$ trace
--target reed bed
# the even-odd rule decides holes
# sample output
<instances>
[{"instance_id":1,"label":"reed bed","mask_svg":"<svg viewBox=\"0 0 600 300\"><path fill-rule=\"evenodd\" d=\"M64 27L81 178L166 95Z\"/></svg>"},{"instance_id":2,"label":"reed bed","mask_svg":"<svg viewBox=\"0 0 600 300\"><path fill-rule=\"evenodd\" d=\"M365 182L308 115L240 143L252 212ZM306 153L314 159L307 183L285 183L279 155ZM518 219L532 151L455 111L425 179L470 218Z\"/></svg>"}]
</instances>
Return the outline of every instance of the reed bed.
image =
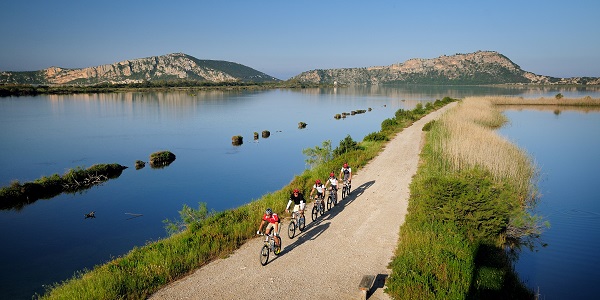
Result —
<instances>
[{"instance_id":1,"label":"reed bed","mask_svg":"<svg viewBox=\"0 0 600 300\"><path fill-rule=\"evenodd\" d=\"M465 99L431 125L422 154L422 162L410 186L411 194L406 220L400 231L400 239L395 257L390 264L392 271L386 282L386 292L396 299L532 299L533 293L525 288L514 273L503 247L509 233L516 233L510 240L517 240L524 235L532 233L534 219L529 216L527 208L533 198L536 169L531 160L525 152L495 133L494 129L499 127L507 121L490 99L483 97Z\"/></svg>"},{"instance_id":2,"label":"reed bed","mask_svg":"<svg viewBox=\"0 0 600 300\"><path fill-rule=\"evenodd\" d=\"M577 106L581 107L600 106L600 99L596 99L589 96L581 98L549 98L527 99L522 98L510 97L489 96L480 98L490 101L494 105L544 105L567 106Z\"/></svg>"},{"instance_id":3,"label":"reed bed","mask_svg":"<svg viewBox=\"0 0 600 300\"><path fill-rule=\"evenodd\" d=\"M449 169L444 171L455 172L480 167L490 172L495 180L500 181L506 180L521 191L523 198L533 194L534 186L532 180L535 179L536 170L532 161L525 151L499 135L493 129L502 126L507 120L495 106L494 102L489 98L466 98L450 113L444 115L439 121L442 132L432 141L433 151L439 155L438 160L443 161L442 165Z\"/></svg>"}]
</instances>

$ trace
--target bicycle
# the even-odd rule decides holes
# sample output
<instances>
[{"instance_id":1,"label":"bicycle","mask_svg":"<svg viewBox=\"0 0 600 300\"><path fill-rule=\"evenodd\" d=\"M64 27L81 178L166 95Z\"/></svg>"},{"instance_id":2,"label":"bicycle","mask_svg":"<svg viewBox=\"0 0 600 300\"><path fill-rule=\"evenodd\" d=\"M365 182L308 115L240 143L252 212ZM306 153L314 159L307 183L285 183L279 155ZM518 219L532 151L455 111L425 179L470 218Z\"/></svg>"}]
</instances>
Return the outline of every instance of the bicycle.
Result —
<instances>
[{"instance_id":1,"label":"bicycle","mask_svg":"<svg viewBox=\"0 0 600 300\"><path fill-rule=\"evenodd\" d=\"M330 210L333 206L337 205L337 189L332 189L334 188L330 187L329 192L327 203L327 210Z\"/></svg>"},{"instance_id":2,"label":"bicycle","mask_svg":"<svg viewBox=\"0 0 600 300\"><path fill-rule=\"evenodd\" d=\"M273 233L266 235L269 237L268 238L264 243L261 249L260 256L260 262L262 266L265 266L268 262L270 252L273 252L275 256L278 256L281 252L281 239L278 235L273 237ZM275 238L277 238L279 243L279 245L278 246L275 242ZM265 235L264 233L260 233L261 236Z\"/></svg>"},{"instance_id":3,"label":"bicycle","mask_svg":"<svg viewBox=\"0 0 600 300\"><path fill-rule=\"evenodd\" d=\"M342 200L350 194L350 190L351 186L349 181L348 180L344 180L343 184L342 193Z\"/></svg>"},{"instance_id":4,"label":"bicycle","mask_svg":"<svg viewBox=\"0 0 600 300\"><path fill-rule=\"evenodd\" d=\"M292 217L292 218L288 227L288 235L290 239L294 238L296 229L297 227L301 233L305 228L305 218L302 214L302 217L298 211L294 211Z\"/></svg>"},{"instance_id":5,"label":"bicycle","mask_svg":"<svg viewBox=\"0 0 600 300\"><path fill-rule=\"evenodd\" d=\"M312 209L312 215L311 213L312 218L312 222L313 221L317 220L318 214L323 215L325 212L325 208L323 202L323 198L321 197L315 196L315 200L314 205Z\"/></svg>"}]
</instances>

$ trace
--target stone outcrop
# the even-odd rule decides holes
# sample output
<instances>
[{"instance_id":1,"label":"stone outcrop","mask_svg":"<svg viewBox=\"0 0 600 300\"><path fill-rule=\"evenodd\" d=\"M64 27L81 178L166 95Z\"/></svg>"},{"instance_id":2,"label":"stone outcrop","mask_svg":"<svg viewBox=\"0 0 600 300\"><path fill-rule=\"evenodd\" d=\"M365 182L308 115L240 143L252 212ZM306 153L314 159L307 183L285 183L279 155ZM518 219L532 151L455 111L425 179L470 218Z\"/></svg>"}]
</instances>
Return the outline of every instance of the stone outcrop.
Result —
<instances>
[{"instance_id":1,"label":"stone outcrop","mask_svg":"<svg viewBox=\"0 0 600 300\"><path fill-rule=\"evenodd\" d=\"M105 83L119 84L138 83L149 81L188 80L192 81L221 82L253 82L278 81L278 79L243 65L231 62L211 60L200 60L182 53L175 53L165 55L122 61L117 63L79 69L66 69L58 67L51 67L43 70L31 72L0 72L0 83L49 84L61 85L70 84L87 85Z\"/></svg>"},{"instance_id":2,"label":"stone outcrop","mask_svg":"<svg viewBox=\"0 0 600 300\"><path fill-rule=\"evenodd\" d=\"M449 56L443 55L437 58L431 59L416 58L388 66L382 66L363 68L320 69L304 72L291 79L296 81L324 84L366 84L373 85L391 83L420 84L461 84L465 85L488 84L600 84L600 78L581 77L573 78L557 78L535 74L522 70L519 66L503 55L494 51L478 51L473 53L463 54L457 54Z\"/></svg>"}]
</instances>

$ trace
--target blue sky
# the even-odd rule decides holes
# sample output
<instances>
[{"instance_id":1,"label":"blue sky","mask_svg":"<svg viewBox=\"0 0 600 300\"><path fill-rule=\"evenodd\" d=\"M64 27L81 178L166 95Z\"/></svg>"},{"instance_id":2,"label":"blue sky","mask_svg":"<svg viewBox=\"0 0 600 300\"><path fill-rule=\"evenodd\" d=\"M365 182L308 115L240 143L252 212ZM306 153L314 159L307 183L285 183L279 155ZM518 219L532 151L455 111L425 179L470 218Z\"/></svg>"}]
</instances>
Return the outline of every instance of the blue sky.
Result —
<instances>
[{"instance_id":1,"label":"blue sky","mask_svg":"<svg viewBox=\"0 0 600 300\"><path fill-rule=\"evenodd\" d=\"M364 1L280 1L270 0L222 1L126 1L5 0L0 5L0 71L34 71L52 66L79 68L113 63L124 60L182 52L200 59L224 60L243 64L281 79L287 79L304 71L318 69L381 66L404 62L412 58L427 58L486 50L497 51L506 56L523 69L537 74L558 77L591 76L600 78L600 0L556 1L552 0L464 1Z\"/></svg>"}]
</instances>

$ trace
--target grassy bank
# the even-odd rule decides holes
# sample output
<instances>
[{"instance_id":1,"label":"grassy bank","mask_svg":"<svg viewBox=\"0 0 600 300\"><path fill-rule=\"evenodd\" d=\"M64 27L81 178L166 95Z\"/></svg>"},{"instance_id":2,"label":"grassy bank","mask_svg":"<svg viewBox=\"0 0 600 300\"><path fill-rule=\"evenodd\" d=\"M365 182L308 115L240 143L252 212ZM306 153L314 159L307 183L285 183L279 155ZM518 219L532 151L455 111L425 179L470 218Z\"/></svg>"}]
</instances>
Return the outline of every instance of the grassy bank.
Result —
<instances>
[{"instance_id":1,"label":"grassy bank","mask_svg":"<svg viewBox=\"0 0 600 300\"><path fill-rule=\"evenodd\" d=\"M349 136L340 142L339 146L333 150L331 159L322 160L312 168L295 177L289 184L278 191L266 195L244 206L218 213L210 212L201 204L198 209L185 208L180 212L185 224L185 230L162 240L151 242L144 246L135 248L128 253L105 264L96 266L91 270L86 270L66 281L53 285L40 299L144 299L168 283L184 276L215 259L229 255L246 241L254 237L256 228L266 207L270 207L282 216L291 191L297 187L307 195L315 179L327 178L329 173L333 171L337 172L344 162L348 162L354 170L359 170L379 153L387 141L397 133L428 113L453 101L448 97L423 106L418 104L412 111L398 110L393 118L382 121L382 130L367 135L361 143L354 142ZM320 151L308 151L318 155Z\"/></svg>"},{"instance_id":2,"label":"grassy bank","mask_svg":"<svg viewBox=\"0 0 600 300\"><path fill-rule=\"evenodd\" d=\"M386 291L397 299L531 299L534 295L521 284L515 275L503 246L510 242L514 244L538 233L540 229L539 220L527 213L527 209L534 203L536 171L530 159L525 152L492 131L507 121L489 98L467 98L432 125L427 135L427 141L421 156L423 162L411 184L411 195L407 219L400 231L400 239L395 258L391 263L392 273L388 279Z\"/></svg>"},{"instance_id":3,"label":"grassy bank","mask_svg":"<svg viewBox=\"0 0 600 300\"><path fill-rule=\"evenodd\" d=\"M97 164L85 169L80 167L68 170L64 175L55 174L48 176L44 176L32 182L21 183L15 180L8 186L0 189L0 210L11 209L19 210L25 206L34 202L40 199L49 199L63 193L72 193L88 189L95 185L103 183L109 179L118 178L127 167L114 163L112 164Z\"/></svg>"}]
</instances>

